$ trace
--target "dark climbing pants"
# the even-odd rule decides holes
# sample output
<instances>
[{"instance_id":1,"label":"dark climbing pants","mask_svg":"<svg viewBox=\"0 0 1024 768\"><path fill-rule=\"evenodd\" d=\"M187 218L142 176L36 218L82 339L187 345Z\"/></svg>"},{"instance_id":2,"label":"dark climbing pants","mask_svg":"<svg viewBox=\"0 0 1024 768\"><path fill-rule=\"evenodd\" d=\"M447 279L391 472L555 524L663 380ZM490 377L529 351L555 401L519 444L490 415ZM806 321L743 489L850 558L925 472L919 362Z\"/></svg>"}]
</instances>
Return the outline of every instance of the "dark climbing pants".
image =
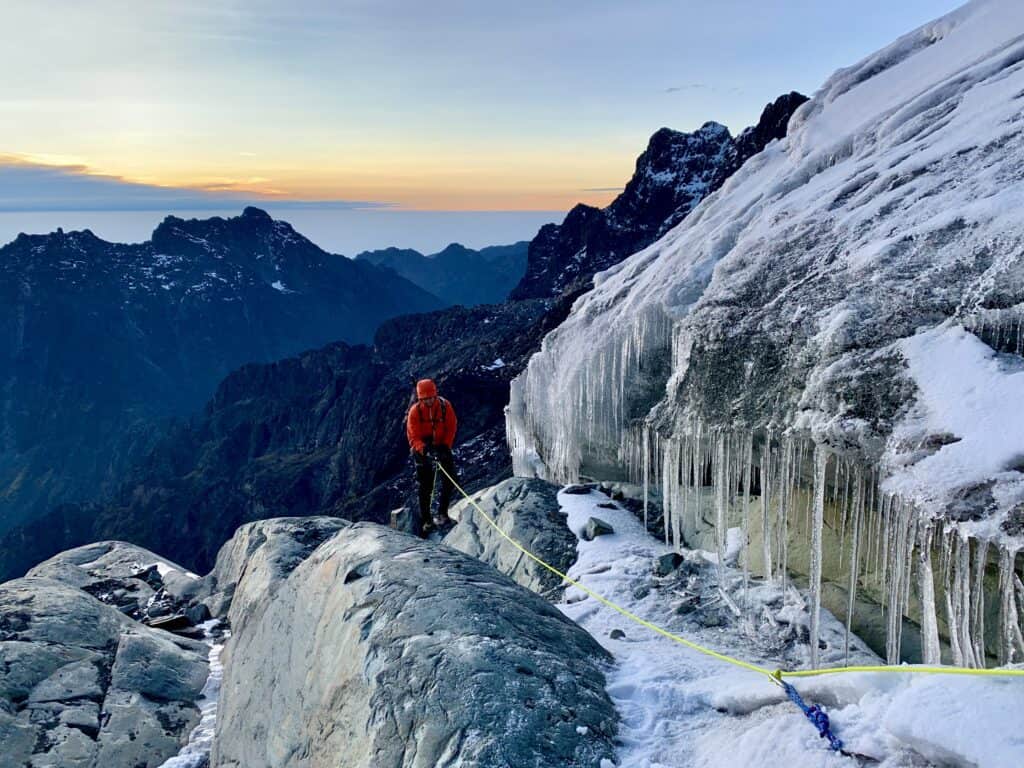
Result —
<instances>
[{"instance_id":1,"label":"dark climbing pants","mask_svg":"<svg viewBox=\"0 0 1024 768\"><path fill-rule=\"evenodd\" d=\"M437 516L446 518L454 488L452 481L441 470L436 470L434 462L430 456L416 453L414 457L418 490L420 521L420 528L425 525L429 526L431 519L431 499L434 487L435 477L440 485L440 492ZM434 456L451 477L457 479L453 455L451 449L442 447L434 448Z\"/></svg>"}]
</instances>

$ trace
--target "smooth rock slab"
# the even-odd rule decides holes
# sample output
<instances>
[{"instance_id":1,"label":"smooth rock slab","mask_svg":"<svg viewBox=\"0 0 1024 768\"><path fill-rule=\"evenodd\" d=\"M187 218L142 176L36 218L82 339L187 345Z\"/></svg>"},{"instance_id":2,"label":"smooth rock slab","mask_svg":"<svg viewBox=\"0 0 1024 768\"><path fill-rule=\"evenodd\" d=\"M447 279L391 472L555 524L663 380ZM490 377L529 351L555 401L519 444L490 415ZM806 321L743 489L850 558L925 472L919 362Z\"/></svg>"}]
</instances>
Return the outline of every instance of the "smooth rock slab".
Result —
<instances>
[{"instance_id":1,"label":"smooth rock slab","mask_svg":"<svg viewBox=\"0 0 1024 768\"><path fill-rule=\"evenodd\" d=\"M247 623L230 639L212 764L218 768L414 768L535 768L596 766L613 756L617 714L607 695L601 667L610 657L588 634L539 597L483 563L444 547L437 547L378 525L360 523L341 530L294 570L260 611L258 620Z\"/></svg>"},{"instance_id":2,"label":"smooth rock slab","mask_svg":"<svg viewBox=\"0 0 1024 768\"><path fill-rule=\"evenodd\" d=\"M236 633L244 623L255 618L257 610L295 568L324 541L332 537L350 523L339 518L315 516L296 518L271 518L240 526L218 553L215 568L203 580L198 598L215 617L226 617Z\"/></svg>"},{"instance_id":3,"label":"smooth rock slab","mask_svg":"<svg viewBox=\"0 0 1024 768\"><path fill-rule=\"evenodd\" d=\"M498 525L523 546L565 574L576 560L577 540L567 525L565 516L559 509L557 498L558 487L536 478L512 478L474 495L474 499ZM561 579L525 555L494 529L466 500L452 507L452 517L460 522L445 538L443 543L491 565L520 584L538 593L549 594L561 585Z\"/></svg>"}]
</instances>

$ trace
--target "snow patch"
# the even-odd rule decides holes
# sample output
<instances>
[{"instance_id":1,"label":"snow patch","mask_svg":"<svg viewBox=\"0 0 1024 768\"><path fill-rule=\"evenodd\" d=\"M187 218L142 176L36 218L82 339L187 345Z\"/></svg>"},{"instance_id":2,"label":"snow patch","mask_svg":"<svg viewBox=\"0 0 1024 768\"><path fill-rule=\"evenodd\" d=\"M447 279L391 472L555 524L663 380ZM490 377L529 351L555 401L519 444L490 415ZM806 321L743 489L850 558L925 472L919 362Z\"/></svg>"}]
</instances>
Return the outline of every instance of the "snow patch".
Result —
<instances>
[{"instance_id":1,"label":"snow patch","mask_svg":"<svg viewBox=\"0 0 1024 768\"><path fill-rule=\"evenodd\" d=\"M937 451L909 465L893 469L884 485L888 491L927 502L942 501L957 489L997 477L1004 480L1003 493L1017 493L1016 500L1024 502L1024 475L1013 468L1024 464L1024 409L1010 404L1024 404L1024 362L1009 355L1000 355L959 325L948 323L905 339L898 346L905 358L918 392L916 407L898 427L890 444L890 462L897 466L900 458L893 446L918 444L931 435L947 435L948 443L940 446Z\"/></svg>"},{"instance_id":2,"label":"snow patch","mask_svg":"<svg viewBox=\"0 0 1024 768\"><path fill-rule=\"evenodd\" d=\"M559 609L582 626L615 657L615 666L607 675L607 691L621 714L620 748L615 765L637 768L794 768L852 768L866 764L859 759L834 753L801 714L768 679L703 655L637 625L570 586ZM1024 764L1024 739L1020 727L1024 688L1017 679L857 673L802 679L794 683L807 702L825 706L835 731L849 752L869 758L879 768L937 765L1001 768ZM770 669L795 667L794 658L811 659L807 645L789 646L780 656L764 652L777 641L783 625L808 626L807 602L791 587L784 594L777 584L751 581L749 589L743 590L744 577L733 569L705 568L699 579L724 579L725 589L743 609L743 618L729 626L703 627L668 607L667 583L652 576L652 559L672 550L651 537L638 519L626 510L597 507L608 498L601 493L562 494L557 498L571 530L580 530L590 516L602 516L616 529L614 534L578 542L578 559L568 573L572 578L640 616L696 642ZM825 666L841 660L843 626L825 610L821 613ZM851 664L878 664L878 659L853 637ZM766 606L780 605L772 625L750 623ZM702 559L698 553L683 550L684 557ZM610 638L614 629L624 631L625 637ZM691 583L693 591L710 586Z\"/></svg>"},{"instance_id":3,"label":"snow patch","mask_svg":"<svg viewBox=\"0 0 1024 768\"><path fill-rule=\"evenodd\" d=\"M215 641L213 632L221 620L213 619L200 625L209 645L209 675L196 703L200 711L200 721L190 734L188 742L181 750L178 755L165 761L159 768L204 768L209 765L210 756L215 736L219 696L224 672L221 656L230 633L224 632Z\"/></svg>"}]
</instances>

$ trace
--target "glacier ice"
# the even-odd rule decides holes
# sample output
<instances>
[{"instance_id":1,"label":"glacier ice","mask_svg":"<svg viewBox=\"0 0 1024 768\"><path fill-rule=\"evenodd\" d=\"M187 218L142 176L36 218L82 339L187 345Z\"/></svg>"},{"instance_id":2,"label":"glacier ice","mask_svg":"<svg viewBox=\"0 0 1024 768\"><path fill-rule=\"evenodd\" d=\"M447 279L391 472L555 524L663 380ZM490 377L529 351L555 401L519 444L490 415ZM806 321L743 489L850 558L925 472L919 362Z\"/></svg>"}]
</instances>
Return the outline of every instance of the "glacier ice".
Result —
<instances>
[{"instance_id":1,"label":"glacier ice","mask_svg":"<svg viewBox=\"0 0 1024 768\"><path fill-rule=\"evenodd\" d=\"M601 274L513 384L506 421L515 472L555 480L628 479L661 489L667 544L706 537L705 547L722 555L729 527L743 528L743 566L773 579L809 581L814 603L839 588L849 622L867 597L884 611L884 652L891 663L907 656L907 626L917 625L917 655L972 666L1024 659L1020 578L1024 528L1024 411L1010 404L1023 401L1024 211L1024 5L1007 0L977 0L833 76L791 119L788 136L756 156L661 240Z\"/></svg>"}]
</instances>

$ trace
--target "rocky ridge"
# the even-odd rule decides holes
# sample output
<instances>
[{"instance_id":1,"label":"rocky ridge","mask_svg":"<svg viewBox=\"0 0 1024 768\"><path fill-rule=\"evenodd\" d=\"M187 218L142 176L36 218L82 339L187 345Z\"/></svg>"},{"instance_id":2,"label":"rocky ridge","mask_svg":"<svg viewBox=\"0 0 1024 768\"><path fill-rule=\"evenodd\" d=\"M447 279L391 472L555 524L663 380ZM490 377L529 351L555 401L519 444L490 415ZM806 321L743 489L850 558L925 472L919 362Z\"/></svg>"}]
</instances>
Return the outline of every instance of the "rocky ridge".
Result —
<instances>
[{"instance_id":1,"label":"rocky ridge","mask_svg":"<svg viewBox=\"0 0 1024 768\"><path fill-rule=\"evenodd\" d=\"M51 579L34 577L0 583L0 736L5 764L61 768L105 768L110 765L155 768L177 753L200 716L195 704L208 676L205 645L141 625L82 590Z\"/></svg>"},{"instance_id":2,"label":"rocky ridge","mask_svg":"<svg viewBox=\"0 0 1024 768\"><path fill-rule=\"evenodd\" d=\"M212 763L216 768L265 768L314 764L398 766L592 766L612 757L616 715L604 689L601 665L608 657L595 641L544 601L477 560L372 524L360 523L344 527L292 571L230 642L218 733Z\"/></svg>"},{"instance_id":3,"label":"rocky ridge","mask_svg":"<svg viewBox=\"0 0 1024 768\"><path fill-rule=\"evenodd\" d=\"M530 244L526 274L511 293L512 299L549 298L588 287L590 278L653 242L681 221L702 200L717 189L751 157L764 149L771 141L784 137L790 116L808 97L791 91L765 107L757 124L744 130L734 139L724 125L709 121L691 134L663 128L653 134L645 151L638 157L634 174L618 197L604 209L581 204L574 207L560 225L545 225Z\"/></svg>"}]
</instances>

